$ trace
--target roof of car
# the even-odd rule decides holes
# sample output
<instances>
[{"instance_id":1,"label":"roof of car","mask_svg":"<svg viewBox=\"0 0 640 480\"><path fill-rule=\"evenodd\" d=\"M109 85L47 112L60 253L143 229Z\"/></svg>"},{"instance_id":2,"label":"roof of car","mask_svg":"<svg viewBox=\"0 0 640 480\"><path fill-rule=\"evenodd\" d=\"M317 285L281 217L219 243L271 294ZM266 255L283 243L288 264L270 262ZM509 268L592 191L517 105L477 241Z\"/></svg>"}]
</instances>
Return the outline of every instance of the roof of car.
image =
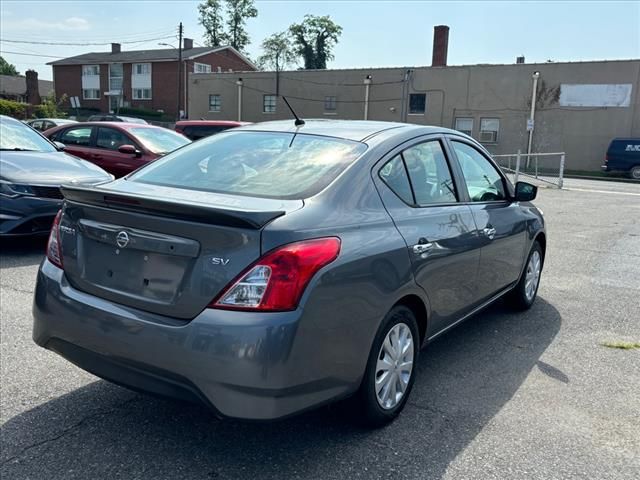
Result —
<instances>
[{"instance_id":1,"label":"roof of car","mask_svg":"<svg viewBox=\"0 0 640 480\"><path fill-rule=\"evenodd\" d=\"M211 126L238 126L249 125L251 122L243 122L224 120L182 120L177 122L176 121L176 126L194 126L198 125Z\"/></svg>"},{"instance_id":2,"label":"roof of car","mask_svg":"<svg viewBox=\"0 0 640 480\"><path fill-rule=\"evenodd\" d=\"M418 125L395 122L369 121L347 120L305 119L305 124L300 127L296 127L293 118L289 120L273 121L251 124L240 127L240 130L265 131L301 133L334 137L358 141L362 141L381 132L393 129L421 129L426 130L425 133L433 133L443 131L441 127L427 127Z\"/></svg>"}]
</instances>

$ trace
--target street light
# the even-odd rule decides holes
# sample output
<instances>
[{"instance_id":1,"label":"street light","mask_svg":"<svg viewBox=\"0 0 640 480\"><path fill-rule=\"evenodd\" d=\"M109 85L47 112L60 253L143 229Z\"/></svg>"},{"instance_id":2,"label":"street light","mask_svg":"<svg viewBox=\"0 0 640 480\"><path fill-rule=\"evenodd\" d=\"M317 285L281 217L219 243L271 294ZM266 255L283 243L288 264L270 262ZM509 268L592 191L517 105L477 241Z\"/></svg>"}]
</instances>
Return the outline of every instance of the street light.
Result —
<instances>
[{"instance_id":1,"label":"street light","mask_svg":"<svg viewBox=\"0 0 640 480\"><path fill-rule=\"evenodd\" d=\"M179 51L178 52L178 63L179 61L178 70L178 80L177 103L177 113L176 115L178 120L181 120L181 102L182 80L182 46L180 41L179 46L180 47L176 47L170 44L162 42L164 43L158 43L158 45L163 46L167 46Z\"/></svg>"}]
</instances>

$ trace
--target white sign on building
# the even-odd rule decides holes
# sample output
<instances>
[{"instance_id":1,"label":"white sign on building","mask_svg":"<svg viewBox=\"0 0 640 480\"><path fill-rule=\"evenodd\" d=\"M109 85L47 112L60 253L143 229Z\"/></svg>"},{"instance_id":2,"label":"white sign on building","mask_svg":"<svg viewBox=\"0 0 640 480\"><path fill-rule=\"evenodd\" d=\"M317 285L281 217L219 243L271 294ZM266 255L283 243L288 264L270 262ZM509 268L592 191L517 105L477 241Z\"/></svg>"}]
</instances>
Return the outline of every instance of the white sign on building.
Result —
<instances>
[{"instance_id":1,"label":"white sign on building","mask_svg":"<svg viewBox=\"0 0 640 480\"><path fill-rule=\"evenodd\" d=\"M572 107L629 107L631 102L632 84L561 84L559 102L561 106Z\"/></svg>"}]
</instances>

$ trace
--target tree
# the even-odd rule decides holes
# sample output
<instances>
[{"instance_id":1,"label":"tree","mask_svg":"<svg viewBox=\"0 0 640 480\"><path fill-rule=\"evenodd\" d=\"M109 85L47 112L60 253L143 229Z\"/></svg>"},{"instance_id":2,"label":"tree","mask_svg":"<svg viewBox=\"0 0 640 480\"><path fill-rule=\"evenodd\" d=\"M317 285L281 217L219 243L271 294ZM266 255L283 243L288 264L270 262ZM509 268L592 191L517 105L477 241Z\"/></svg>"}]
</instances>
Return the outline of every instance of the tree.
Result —
<instances>
[{"instance_id":1,"label":"tree","mask_svg":"<svg viewBox=\"0 0 640 480\"><path fill-rule=\"evenodd\" d=\"M221 0L207 0L197 6L200 16L199 22L205 29L206 42L208 46L217 47L226 44L228 40L228 36L224 31L224 22L222 10L222 4Z\"/></svg>"},{"instance_id":2,"label":"tree","mask_svg":"<svg viewBox=\"0 0 640 480\"><path fill-rule=\"evenodd\" d=\"M247 18L257 18L258 12L254 4L254 0L226 0L228 17L227 21L228 31L228 37L231 46L239 51L243 51L250 42L245 26Z\"/></svg>"},{"instance_id":3,"label":"tree","mask_svg":"<svg viewBox=\"0 0 640 480\"><path fill-rule=\"evenodd\" d=\"M306 15L301 23L291 25L289 31L294 38L294 51L304 59L304 69L326 69L327 61L333 59L332 49L335 47L342 32L342 28L331 20L329 16L320 16Z\"/></svg>"},{"instance_id":4,"label":"tree","mask_svg":"<svg viewBox=\"0 0 640 480\"><path fill-rule=\"evenodd\" d=\"M20 74L19 73L16 68L15 65L8 63L1 55L0 58L0 74L5 75L13 76L17 76Z\"/></svg>"},{"instance_id":5,"label":"tree","mask_svg":"<svg viewBox=\"0 0 640 480\"><path fill-rule=\"evenodd\" d=\"M295 62L296 58L296 54L291 47L291 43L287 32L278 32L263 40L261 47L264 53L256 60L261 69L272 69L278 72Z\"/></svg>"},{"instance_id":6,"label":"tree","mask_svg":"<svg viewBox=\"0 0 640 480\"><path fill-rule=\"evenodd\" d=\"M246 30L246 20L257 16L258 12L254 4L254 0L219 0L207 0L197 6L200 16L199 22L205 29L206 43L210 46L214 46L230 45L240 51L243 51L250 42L249 36ZM223 2L226 6L223 13ZM225 24L227 28L225 31Z\"/></svg>"}]
</instances>

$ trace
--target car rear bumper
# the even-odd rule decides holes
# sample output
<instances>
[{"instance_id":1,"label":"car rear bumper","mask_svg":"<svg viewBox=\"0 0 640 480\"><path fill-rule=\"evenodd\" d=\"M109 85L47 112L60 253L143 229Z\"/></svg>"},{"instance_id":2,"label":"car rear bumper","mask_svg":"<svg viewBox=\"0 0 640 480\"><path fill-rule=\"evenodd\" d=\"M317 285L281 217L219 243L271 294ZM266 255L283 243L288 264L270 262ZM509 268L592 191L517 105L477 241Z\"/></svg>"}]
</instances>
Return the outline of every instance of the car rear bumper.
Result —
<instances>
[{"instance_id":1,"label":"car rear bumper","mask_svg":"<svg viewBox=\"0 0 640 480\"><path fill-rule=\"evenodd\" d=\"M34 321L33 338L36 343L59 354L78 366L103 378L134 389L205 403L222 416L256 420L269 420L284 417L348 394L358 387L357 381L337 377L317 366L322 364L308 346L312 340L300 325L300 311L263 314L207 309L190 322L168 318L119 305L74 289L66 280L64 272L45 259L39 270L33 306Z\"/></svg>"},{"instance_id":2,"label":"car rear bumper","mask_svg":"<svg viewBox=\"0 0 640 480\"><path fill-rule=\"evenodd\" d=\"M48 234L56 214L61 206L62 200L34 197L19 197L14 199L6 198L2 198L2 205L0 209L0 235L5 236L22 236L29 235Z\"/></svg>"}]
</instances>

